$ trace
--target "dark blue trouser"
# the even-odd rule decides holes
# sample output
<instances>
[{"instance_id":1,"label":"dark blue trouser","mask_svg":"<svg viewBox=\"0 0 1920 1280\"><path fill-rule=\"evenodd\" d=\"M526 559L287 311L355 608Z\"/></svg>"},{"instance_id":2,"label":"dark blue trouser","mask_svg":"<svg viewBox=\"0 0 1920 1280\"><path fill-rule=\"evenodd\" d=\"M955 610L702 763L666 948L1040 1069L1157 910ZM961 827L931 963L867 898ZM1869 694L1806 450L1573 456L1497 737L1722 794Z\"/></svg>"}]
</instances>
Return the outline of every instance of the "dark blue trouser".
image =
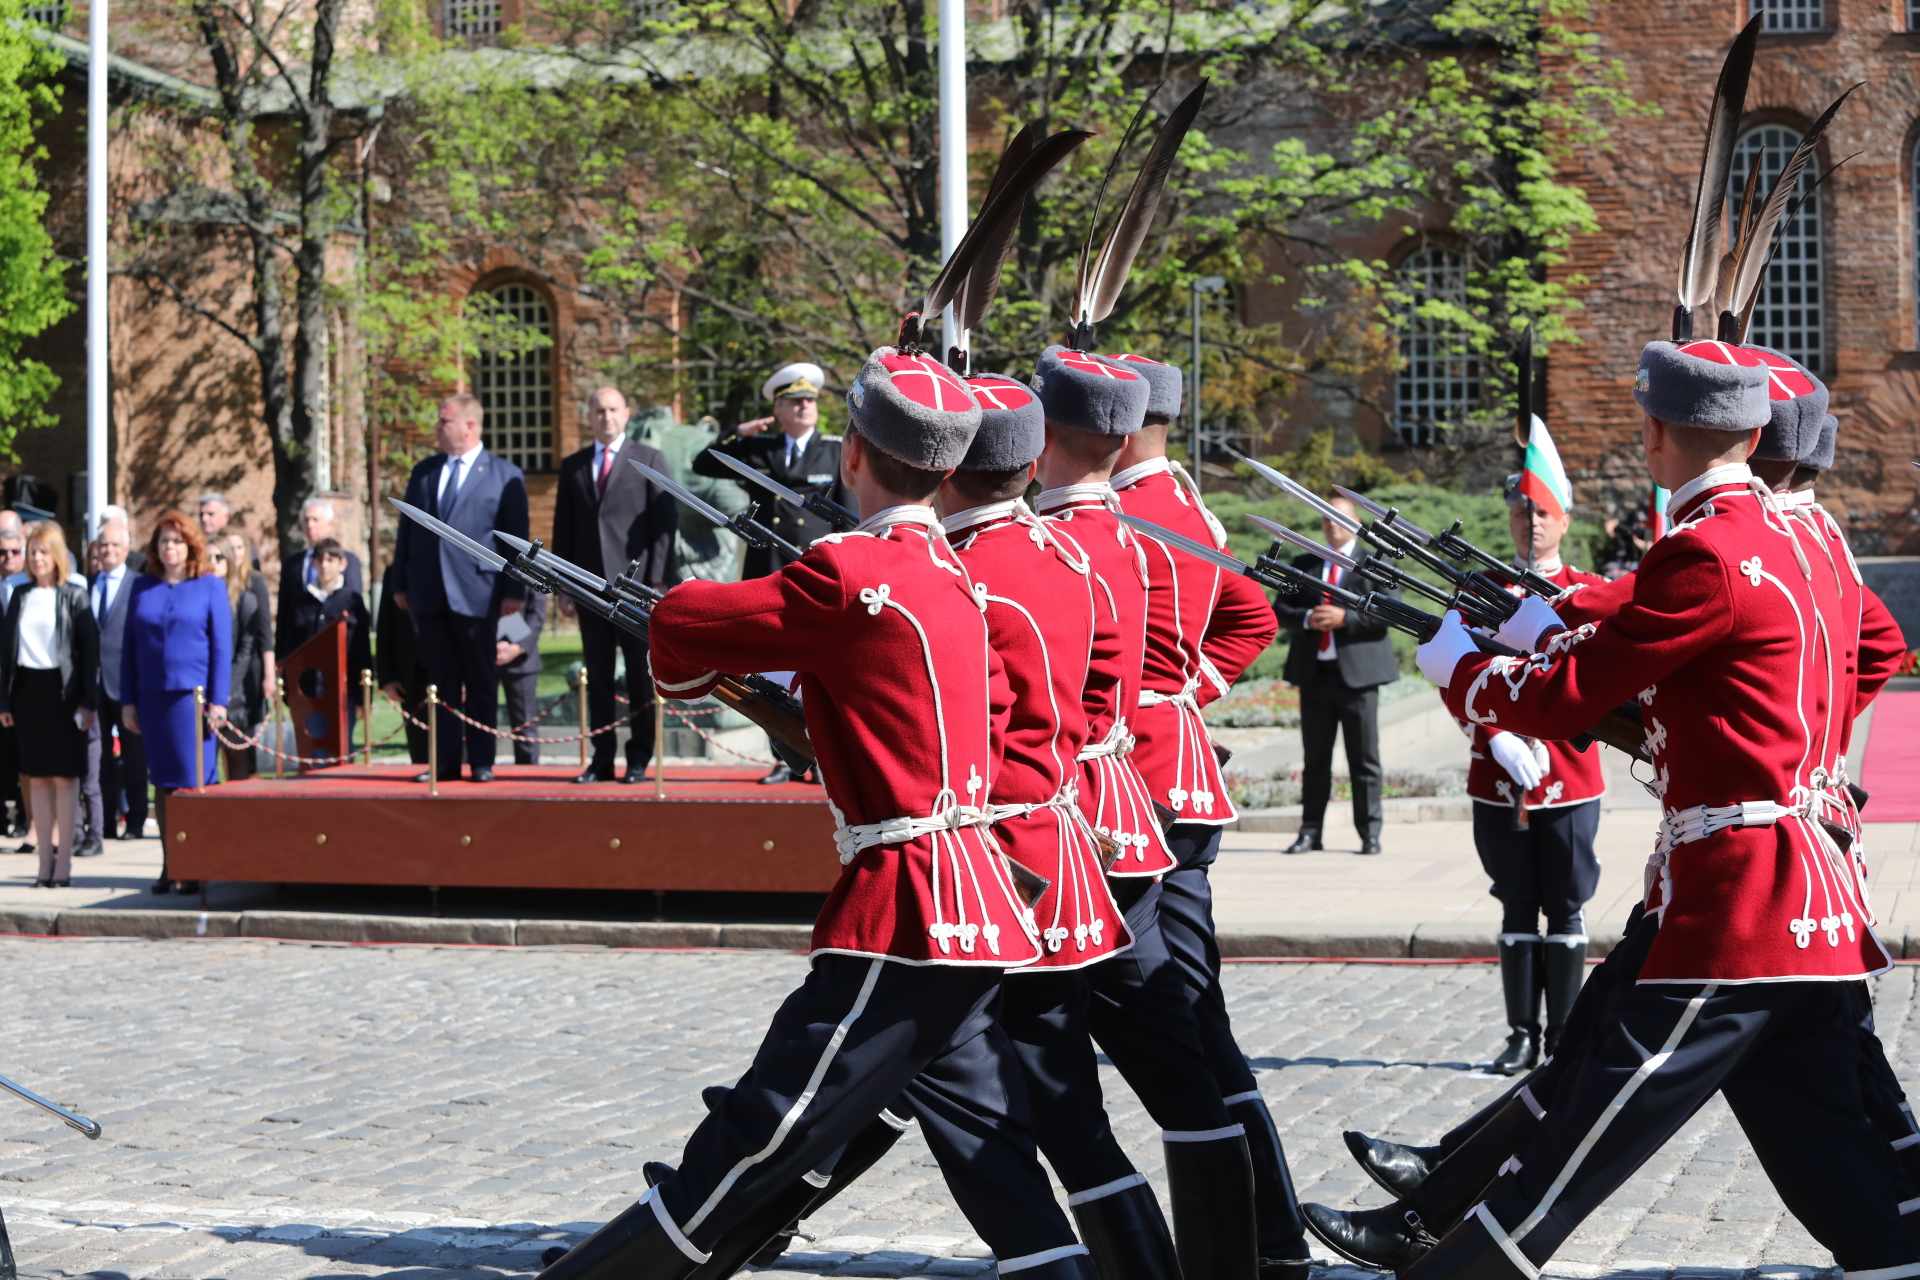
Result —
<instances>
[{"instance_id":1,"label":"dark blue trouser","mask_svg":"<svg viewBox=\"0 0 1920 1280\"><path fill-rule=\"evenodd\" d=\"M1490 893L1503 904L1503 933L1533 934L1539 931L1541 914L1546 918L1546 934L1563 936L1585 934L1584 907L1597 890L1601 867L1593 849L1600 815L1599 799L1579 804L1529 811L1527 828L1513 830L1511 807L1477 802L1473 804L1474 838L1479 860L1492 881Z\"/></svg>"},{"instance_id":2,"label":"dark blue trouser","mask_svg":"<svg viewBox=\"0 0 1920 1280\"><path fill-rule=\"evenodd\" d=\"M1036 1158L1020 1068L997 1018L1001 975L999 970L906 964L830 954L816 959L805 981L782 1003L749 1069L689 1137L679 1170L656 1191L667 1214L698 1250L708 1251L752 1210L825 1164L894 1099L905 1093L964 1213L1001 1262L1079 1245Z\"/></svg>"},{"instance_id":3,"label":"dark blue trouser","mask_svg":"<svg viewBox=\"0 0 1920 1280\"><path fill-rule=\"evenodd\" d=\"M1131 1178L1138 1172L1113 1136L1098 1075L1096 1055L1089 1034L1089 970L1014 972L1004 982L1002 1020L1025 1075L1038 1146L1070 1195ZM1094 970L1116 962L1117 958L1102 961Z\"/></svg>"}]
</instances>

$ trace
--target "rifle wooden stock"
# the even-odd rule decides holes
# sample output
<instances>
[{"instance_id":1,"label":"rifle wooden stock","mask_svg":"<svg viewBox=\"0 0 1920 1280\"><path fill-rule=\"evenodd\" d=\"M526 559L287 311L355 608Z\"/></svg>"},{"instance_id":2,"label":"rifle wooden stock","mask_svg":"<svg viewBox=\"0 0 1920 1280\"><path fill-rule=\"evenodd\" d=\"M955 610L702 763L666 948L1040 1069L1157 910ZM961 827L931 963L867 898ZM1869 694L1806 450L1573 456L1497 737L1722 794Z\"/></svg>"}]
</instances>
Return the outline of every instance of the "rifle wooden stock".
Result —
<instances>
[{"instance_id":1,"label":"rifle wooden stock","mask_svg":"<svg viewBox=\"0 0 1920 1280\"><path fill-rule=\"evenodd\" d=\"M1620 750L1638 761L1651 764L1651 758L1645 747L1645 729L1640 717L1638 704L1630 702L1607 713L1585 735Z\"/></svg>"},{"instance_id":2,"label":"rifle wooden stock","mask_svg":"<svg viewBox=\"0 0 1920 1280\"><path fill-rule=\"evenodd\" d=\"M811 763L816 759L806 732L804 721L769 703L734 676L722 676L712 693L724 705L744 716L760 727L794 753Z\"/></svg>"}]
</instances>

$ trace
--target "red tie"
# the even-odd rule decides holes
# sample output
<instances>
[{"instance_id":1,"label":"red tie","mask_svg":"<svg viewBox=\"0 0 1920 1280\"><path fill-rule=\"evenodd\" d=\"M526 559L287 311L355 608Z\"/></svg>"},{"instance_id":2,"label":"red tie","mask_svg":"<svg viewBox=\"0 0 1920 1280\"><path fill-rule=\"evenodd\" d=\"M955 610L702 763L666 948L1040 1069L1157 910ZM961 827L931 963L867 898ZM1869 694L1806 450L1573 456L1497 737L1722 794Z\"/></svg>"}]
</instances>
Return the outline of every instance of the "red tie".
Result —
<instances>
[{"instance_id":1,"label":"red tie","mask_svg":"<svg viewBox=\"0 0 1920 1280\"><path fill-rule=\"evenodd\" d=\"M1342 570L1338 565L1329 563L1325 566L1326 572L1325 581L1331 586L1339 586ZM1322 654L1332 651L1334 642L1331 631L1321 632L1318 649Z\"/></svg>"},{"instance_id":2,"label":"red tie","mask_svg":"<svg viewBox=\"0 0 1920 1280\"><path fill-rule=\"evenodd\" d=\"M613 457L613 451L609 448L602 446L602 463L596 479L596 492L598 496L604 496L604 491L609 479Z\"/></svg>"}]
</instances>

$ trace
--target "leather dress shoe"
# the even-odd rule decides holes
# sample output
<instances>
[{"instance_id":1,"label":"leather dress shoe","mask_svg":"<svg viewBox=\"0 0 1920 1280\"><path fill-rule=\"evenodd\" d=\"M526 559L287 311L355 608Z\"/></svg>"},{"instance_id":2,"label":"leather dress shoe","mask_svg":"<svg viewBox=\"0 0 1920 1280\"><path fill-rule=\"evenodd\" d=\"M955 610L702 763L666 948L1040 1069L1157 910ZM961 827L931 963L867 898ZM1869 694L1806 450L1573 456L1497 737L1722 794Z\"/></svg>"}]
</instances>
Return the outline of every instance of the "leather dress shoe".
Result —
<instances>
[{"instance_id":1,"label":"leather dress shoe","mask_svg":"<svg viewBox=\"0 0 1920 1280\"><path fill-rule=\"evenodd\" d=\"M792 781L792 774L789 766L784 762L780 762L767 774L758 780L762 785L775 785L787 783Z\"/></svg>"},{"instance_id":2,"label":"leather dress shoe","mask_svg":"<svg viewBox=\"0 0 1920 1280\"><path fill-rule=\"evenodd\" d=\"M570 781L576 784L586 784L613 781L611 773L603 773L594 768L590 768L585 771L573 777Z\"/></svg>"},{"instance_id":3,"label":"leather dress shoe","mask_svg":"<svg viewBox=\"0 0 1920 1280\"><path fill-rule=\"evenodd\" d=\"M1282 852L1290 855L1322 850L1324 846L1320 832L1317 828L1301 827L1296 840Z\"/></svg>"},{"instance_id":4,"label":"leather dress shoe","mask_svg":"<svg viewBox=\"0 0 1920 1280\"><path fill-rule=\"evenodd\" d=\"M1397 1198L1409 1197L1430 1174L1436 1162L1422 1149L1371 1138L1357 1131L1345 1131L1342 1136L1349 1151L1362 1168L1375 1183Z\"/></svg>"},{"instance_id":5,"label":"leather dress shoe","mask_svg":"<svg viewBox=\"0 0 1920 1280\"><path fill-rule=\"evenodd\" d=\"M1302 1206L1303 1215L1312 1233L1335 1252L1352 1261L1389 1269L1405 1267L1421 1259L1438 1242L1419 1225L1417 1215L1411 1223L1404 1212L1393 1207L1345 1212L1333 1210L1319 1204L1309 1203Z\"/></svg>"},{"instance_id":6,"label":"leather dress shoe","mask_svg":"<svg viewBox=\"0 0 1920 1280\"><path fill-rule=\"evenodd\" d=\"M648 781L648 776L644 767L637 767L629 766L625 774L617 780L623 784L636 785Z\"/></svg>"},{"instance_id":7,"label":"leather dress shoe","mask_svg":"<svg viewBox=\"0 0 1920 1280\"><path fill-rule=\"evenodd\" d=\"M73 851L75 857L86 857L101 856L104 852L103 843L97 838L89 838Z\"/></svg>"},{"instance_id":8,"label":"leather dress shoe","mask_svg":"<svg viewBox=\"0 0 1920 1280\"><path fill-rule=\"evenodd\" d=\"M1378 837L1366 837L1363 842L1360 852L1363 855L1380 855L1383 851L1381 842Z\"/></svg>"},{"instance_id":9,"label":"leather dress shoe","mask_svg":"<svg viewBox=\"0 0 1920 1280\"><path fill-rule=\"evenodd\" d=\"M476 766L471 769L471 781L475 783L486 783L495 781L495 775L492 769L486 766Z\"/></svg>"}]
</instances>

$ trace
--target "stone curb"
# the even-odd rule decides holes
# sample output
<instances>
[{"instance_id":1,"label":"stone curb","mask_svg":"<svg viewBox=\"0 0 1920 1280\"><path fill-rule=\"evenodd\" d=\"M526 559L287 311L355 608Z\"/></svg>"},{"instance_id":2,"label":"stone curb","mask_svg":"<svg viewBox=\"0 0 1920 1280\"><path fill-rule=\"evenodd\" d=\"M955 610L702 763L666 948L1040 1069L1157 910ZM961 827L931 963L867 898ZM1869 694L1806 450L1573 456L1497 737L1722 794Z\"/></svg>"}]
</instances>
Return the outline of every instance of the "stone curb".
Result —
<instances>
[{"instance_id":1,"label":"stone curb","mask_svg":"<svg viewBox=\"0 0 1920 1280\"><path fill-rule=\"evenodd\" d=\"M1390 823L1410 823L1471 821L1473 800L1465 796L1444 797L1399 797L1383 800L1384 820ZM1248 832L1294 833L1301 827L1302 806L1294 806L1241 810L1236 822L1224 829Z\"/></svg>"}]
</instances>

